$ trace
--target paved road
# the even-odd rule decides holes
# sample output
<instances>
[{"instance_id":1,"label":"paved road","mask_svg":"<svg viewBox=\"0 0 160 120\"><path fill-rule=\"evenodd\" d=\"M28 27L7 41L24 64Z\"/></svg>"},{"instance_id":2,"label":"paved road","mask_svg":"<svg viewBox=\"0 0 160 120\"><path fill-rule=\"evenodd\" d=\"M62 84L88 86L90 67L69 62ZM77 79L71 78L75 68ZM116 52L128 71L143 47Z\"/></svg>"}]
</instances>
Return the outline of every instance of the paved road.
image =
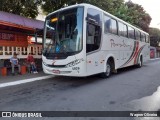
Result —
<instances>
[{"instance_id":1,"label":"paved road","mask_svg":"<svg viewBox=\"0 0 160 120\"><path fill-rule=\"evenodd\" d=\"M107 79L103 79L98 76L93 76L85 78L65 77L55 77L51 79L41 80L43 81L37 81L30 83L23 84L15 86L7 87L0 89L0 111L43 111L76 111L110 111L141 110L160 110L160 95L156 92L160 91L158 88L160 85L160 60L155 60L147 63L141 68L132 67L119 70L118 74L114 74L114 75ZM134 118L72 118L74 120L119 120L129 120ZM71 120L71 118L50 118L52 120ZM159 120L157 117L152 120ZM44 120L48 120L49 118L43 118Z\"/></svg>"}]
</instances>

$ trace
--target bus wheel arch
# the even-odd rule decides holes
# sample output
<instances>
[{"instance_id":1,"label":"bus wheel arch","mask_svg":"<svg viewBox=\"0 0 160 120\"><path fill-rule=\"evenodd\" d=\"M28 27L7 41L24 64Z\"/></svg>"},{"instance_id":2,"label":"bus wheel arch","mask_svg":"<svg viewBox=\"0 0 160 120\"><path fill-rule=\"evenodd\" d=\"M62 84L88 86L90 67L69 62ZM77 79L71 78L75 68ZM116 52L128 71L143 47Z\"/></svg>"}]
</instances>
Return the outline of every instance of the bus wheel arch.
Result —
<instances>
[{"instance_id":1,"label":"bus wheel arch","mask_svg":"<svg viewBox=\"0 0 160 120\"><path fill-rule=\"evenodd\" d=\"M115 71L115 62L113 57L109 57L107 61L106 62L105 66L103 67L105 68L103 73L101 73L101 77L106 78L110 77L111 74L113 74L111 73Z\"/></svg>"},{"instance_id":2,"label":"bus wheel arch","mask_svg":"<svg viewBox=\"0 0 160 120\"><path fill-rule=\"evenodd\" d=\"M141 68L143 65L143 55L140 55L138 64L138 68Z\"/></svg>"}]
</instances>

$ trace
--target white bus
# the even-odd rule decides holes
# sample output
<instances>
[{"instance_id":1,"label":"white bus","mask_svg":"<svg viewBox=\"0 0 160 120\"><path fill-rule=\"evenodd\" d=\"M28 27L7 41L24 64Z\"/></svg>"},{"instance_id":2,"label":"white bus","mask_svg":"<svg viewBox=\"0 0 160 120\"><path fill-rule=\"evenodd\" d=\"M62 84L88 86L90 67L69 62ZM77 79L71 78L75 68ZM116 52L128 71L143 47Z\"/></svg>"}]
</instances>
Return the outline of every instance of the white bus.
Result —
<instances>
[{"instance_id":1,"label":"white bus","mask_svg":"<svg viewBox=\"0 0 160 120\"><path fill-rule=\"evenodd\" d=\"M110 14L106 12L99 8L89 4L79 4L60 9L50 14L46 17L44 29L43 53L42 58L43 69L45 73L50 74L65 76L88 76L96 74L100 74L104 77L109 77L112 72L116 72L117 69L122 68L133 65L142 66L143 62L148 61L150 57L150 53L149 46L150 48L149 39L149 35L145 32Z\"/></svg>"}]
</instances>

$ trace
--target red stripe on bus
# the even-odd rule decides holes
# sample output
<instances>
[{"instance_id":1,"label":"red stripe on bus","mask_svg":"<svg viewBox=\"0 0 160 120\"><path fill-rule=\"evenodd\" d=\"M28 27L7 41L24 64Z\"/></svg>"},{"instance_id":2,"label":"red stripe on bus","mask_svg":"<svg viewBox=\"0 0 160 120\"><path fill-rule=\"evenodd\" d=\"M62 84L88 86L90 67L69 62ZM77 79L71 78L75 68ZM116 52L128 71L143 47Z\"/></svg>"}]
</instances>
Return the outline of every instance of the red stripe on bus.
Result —
<instances>
[{"instance_id":1,"label":"red stripe on bus","mask_svg":"<svg viewBox=\"0 0 160 120\"><path fill-rule=\"evenodd\" d=\"M140 42L136 41L136 49L133 56L128 63L130 63L135 57L139 48L139 43Z\"/></svg>"}]
</instances>

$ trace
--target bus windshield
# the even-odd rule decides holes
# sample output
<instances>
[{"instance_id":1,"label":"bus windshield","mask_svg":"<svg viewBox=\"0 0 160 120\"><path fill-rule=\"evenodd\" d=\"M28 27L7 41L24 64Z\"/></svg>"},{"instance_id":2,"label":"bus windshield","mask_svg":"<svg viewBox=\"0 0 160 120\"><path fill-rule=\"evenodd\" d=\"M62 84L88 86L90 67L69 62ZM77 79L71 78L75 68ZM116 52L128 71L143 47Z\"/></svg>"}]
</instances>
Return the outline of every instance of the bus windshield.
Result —
<instances>
[{"instance_id":1,"label":"bus windshield","mask_svg":"<svg viewBox=\"0 0 160 120\"><path fill-rule=\"evenodd\" d=\"M48 56L52 57L53 56L60 54L70 55L73 54L80 52L82 49L82 37L83 19L83 8L81 7L77 7L79 8L74 8L66 10L61 11L53 14L47 17L46 19L44 33L44 46L43 55L47 57Z\"/></svg>"}]
</instances>

